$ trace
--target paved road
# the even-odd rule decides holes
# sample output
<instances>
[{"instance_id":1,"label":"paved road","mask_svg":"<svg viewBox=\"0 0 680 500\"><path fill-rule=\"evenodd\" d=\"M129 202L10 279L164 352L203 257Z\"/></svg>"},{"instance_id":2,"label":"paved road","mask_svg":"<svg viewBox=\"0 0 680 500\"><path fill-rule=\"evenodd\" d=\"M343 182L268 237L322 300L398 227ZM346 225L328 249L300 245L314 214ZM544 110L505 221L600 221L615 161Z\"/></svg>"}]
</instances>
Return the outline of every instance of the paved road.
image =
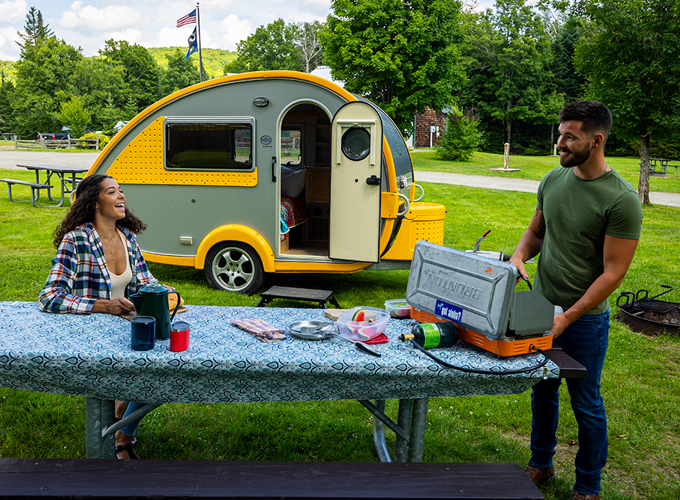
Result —
<instances>
[{"instance_id":1,"label":"paved road","mask_svg":"<svg viewBox=\"0 0 680 500\"><path fill-rule=\"evenodd\" d=\"M493 189L536 193L539 182L531 180L462 174L417 171L415 175L418 181L450 184ZM7 150L0 150L0 169L17 169L16 164L21 163L38 163L74 166L89 168L97 157L99 153L76 153L19 151L12 149ZM655 204L680 207L680 194L674 193L650 192L650 201Z\"/></svg>"},{"instance_id":2,"label":"paved road","mask_svg":"<svg viewBox=\"0 0 680 500\"><path fill-rule=\"evenodd\" d=\"M451 184L473 187L536 193L538 188L539 182L530 180L487 176L471 175L450 173L416 171L415 174L416 181ZM680 194L676 193L650 192L650 202L653 204L680 207Z\"/></svg>"}]
</instances>

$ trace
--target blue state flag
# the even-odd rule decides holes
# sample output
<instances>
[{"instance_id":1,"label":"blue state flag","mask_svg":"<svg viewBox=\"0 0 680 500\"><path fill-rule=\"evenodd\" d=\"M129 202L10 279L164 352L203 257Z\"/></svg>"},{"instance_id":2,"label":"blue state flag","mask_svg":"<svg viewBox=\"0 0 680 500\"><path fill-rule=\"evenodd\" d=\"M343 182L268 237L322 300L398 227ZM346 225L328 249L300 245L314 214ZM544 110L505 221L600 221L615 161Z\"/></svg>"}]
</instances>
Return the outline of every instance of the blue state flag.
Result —
<instances>
[{"instance_id":1,"label":"blue state flag","mask_svg":"<svg viewBox=\"0 0 680 500\"><path fill-rule=\"evenodd\" d=\"M188 43L189 47L185 60L186 61L190 55L198 51L197 42L197 32L196 27L188 39Z\"/></svg>"}]
</instances>

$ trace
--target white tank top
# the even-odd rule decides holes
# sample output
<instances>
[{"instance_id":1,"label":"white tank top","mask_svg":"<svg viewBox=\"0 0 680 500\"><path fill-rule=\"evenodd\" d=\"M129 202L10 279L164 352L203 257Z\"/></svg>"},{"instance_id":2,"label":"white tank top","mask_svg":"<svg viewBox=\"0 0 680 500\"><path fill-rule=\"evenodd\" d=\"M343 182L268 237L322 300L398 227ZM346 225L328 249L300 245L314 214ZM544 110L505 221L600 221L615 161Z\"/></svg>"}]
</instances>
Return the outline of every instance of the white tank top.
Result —
<instances>
[{"instance_id":1,"label":"white tank top","mask_svg":"<svg viewBox=\"0 0 680 500\"><path fill-rule=\"evenodd\" d=\"M127 245L125 236L120 230L116 230L123 243L123 245L126 250L126 268L122 275L117 275L109 271L111 282L111 299L121 298L125 298L125 291L132 278L132 272L130 266L129 258L127 255Z\"/></svg>"}]
</instances>

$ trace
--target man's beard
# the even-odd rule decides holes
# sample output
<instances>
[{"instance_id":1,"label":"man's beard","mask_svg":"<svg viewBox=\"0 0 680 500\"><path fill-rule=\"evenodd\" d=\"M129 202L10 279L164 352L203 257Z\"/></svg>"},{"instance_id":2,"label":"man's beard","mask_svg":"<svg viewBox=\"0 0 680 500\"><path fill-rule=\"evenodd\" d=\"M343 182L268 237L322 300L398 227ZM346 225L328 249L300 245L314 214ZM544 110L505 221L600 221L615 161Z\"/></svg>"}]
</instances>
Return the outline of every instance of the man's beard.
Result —
<instances>
[{"instance_id":1,"label":"man's beard","mask_svg":"<svg viewBox=\"0 0 680 500\"><path fill-rule=\"evenodd\" d=\"M582 164L589 159L591 154L591 150L588 146L581 151L566 150L562 150L572 154L568 157L560 157L560 163L562 167L568 168L572 168L578 166Z\"/></svg>"}]
</instances>

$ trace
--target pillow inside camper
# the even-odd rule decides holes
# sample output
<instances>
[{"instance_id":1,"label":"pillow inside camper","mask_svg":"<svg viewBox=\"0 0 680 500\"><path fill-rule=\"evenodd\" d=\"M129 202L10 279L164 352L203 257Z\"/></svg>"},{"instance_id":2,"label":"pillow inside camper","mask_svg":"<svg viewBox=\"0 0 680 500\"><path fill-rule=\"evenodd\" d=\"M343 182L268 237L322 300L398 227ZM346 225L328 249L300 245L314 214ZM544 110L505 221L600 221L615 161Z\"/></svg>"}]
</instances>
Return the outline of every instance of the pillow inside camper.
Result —
<instances>
[{"instance_id":1,"label":"pillow inside camper","mask_svg":"<svg viewBox=\"0 0 680 500\"><path fill-rule=\"evenodd\" d=\"M293 169L287 166L281 165L281 191L282 195L296 198L300 196L305 186L305 171L304 167L297 169Z\"/></svg>"}]
</instances>

